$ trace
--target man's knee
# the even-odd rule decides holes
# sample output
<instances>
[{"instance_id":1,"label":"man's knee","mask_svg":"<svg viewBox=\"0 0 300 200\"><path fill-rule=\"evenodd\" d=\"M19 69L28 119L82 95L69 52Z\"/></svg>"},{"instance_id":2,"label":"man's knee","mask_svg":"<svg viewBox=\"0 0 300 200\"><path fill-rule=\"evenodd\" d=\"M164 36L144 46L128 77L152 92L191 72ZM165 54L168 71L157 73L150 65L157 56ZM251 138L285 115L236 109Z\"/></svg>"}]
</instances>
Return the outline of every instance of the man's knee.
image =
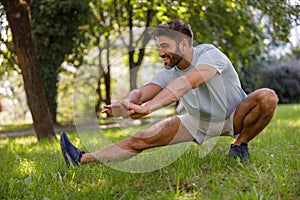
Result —
<instances>
[{"instance_id":1,"label":"man's knee","mask_svg":"<svg viewBox=\"0 0 300 200\"><path fill-rule=\"evenodd\" d=\"M139 131L135 134L129 138L129 143L131 147L131 149L138 153L142 152L142 151L153 147L160 146L162 145L160 144L159 143L156 134L158 133L154 132L149 132L149 130L148 129L144 129ZM163 140L163 138L160 139Z\"/></svg>"},{"instance_id":2,"label":"man's knee","mask_svg":"<svg viewBox=\"0 0 300 200\"><path fill-rule=\"evenodd\" d=\"M128 137L129 142L128 142L130 146L131 149L136 152L139 153L146 149L147 149L148 144L147 139L147 138L144 132L145 132L145 130L141 130L139 131L135 134L129 138Z\"/></svg>"},{"instance_id":3,"label":"man's knee","mask_svg":"<svg viewBox=\"0 0 300 200\"><path fill-rule=\"evenodd\" d=\"M257 102L264 111L270 112L275 111L278 102L278 98L274 90L266 88L263 88L255 91L257 99L256 100Z\"/></svg>"},{"instance_id":4,"label":"man's knee","mask_svg":"<svg viewBox=\"0 0 300 200\"><path fill-rule=\"evenodd\" d=\"M261 90L261 94L262 98L267 102L264 102L272 105L276 104L274 105L277 105L278 101L278 98L274 90L266 88L262 88Z\"/></svg>"}]
</instances>

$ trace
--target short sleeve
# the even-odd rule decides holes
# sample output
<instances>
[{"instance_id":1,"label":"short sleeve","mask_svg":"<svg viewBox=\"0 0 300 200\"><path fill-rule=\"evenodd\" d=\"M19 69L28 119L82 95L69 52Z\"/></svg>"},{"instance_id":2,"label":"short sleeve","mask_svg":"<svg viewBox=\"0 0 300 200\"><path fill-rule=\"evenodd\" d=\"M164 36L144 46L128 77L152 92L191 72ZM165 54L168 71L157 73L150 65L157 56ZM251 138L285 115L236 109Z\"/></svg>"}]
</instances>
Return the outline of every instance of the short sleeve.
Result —
<instances>
[{"instance_id":1,"label":"short sleeve","mask_svg":"<svg viewBox=\"0 0 300 200\"><path fill-rule=\"evenodd\" d=\"M202 64L206 64L216 68L217 72L221 74L223 70L227 68L228 64L228 58L218 49L212 45L201 45L201 50L197 53L199 53L197 61L196 60L195 66Z\"/></svg>"},{"instance_id":2,"label":"short sleeve","mask_svg":"<svg viewBox=\"0 0 300 200\"><path fill-rule=\"evenodd\" d=\"M169 72L170 71L172 70L163 69L161 70L154 76L150 82L154 83L158 85L162 88L165 88L171 80L171 76Z\"/></svg>"}]
</instances>

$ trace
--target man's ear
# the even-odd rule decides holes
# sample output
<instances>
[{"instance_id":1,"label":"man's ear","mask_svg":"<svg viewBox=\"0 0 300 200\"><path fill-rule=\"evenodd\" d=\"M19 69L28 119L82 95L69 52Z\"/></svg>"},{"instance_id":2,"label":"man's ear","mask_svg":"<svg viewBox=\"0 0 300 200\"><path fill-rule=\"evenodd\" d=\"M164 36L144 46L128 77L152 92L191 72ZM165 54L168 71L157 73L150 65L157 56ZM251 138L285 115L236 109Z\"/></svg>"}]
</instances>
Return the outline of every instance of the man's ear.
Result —
<instances>
[{"instance_id":1,"label":"man's ear","mask_svg":"<svg viewBox=\"0 0 300 200\"><path fill-rule=\"evenodd\" d=\"M185 39L184 39L180 42L180 46L179 46L181 51L184 51L188 46L189 45L187 40Z\"/></svg>"}]
</instances>

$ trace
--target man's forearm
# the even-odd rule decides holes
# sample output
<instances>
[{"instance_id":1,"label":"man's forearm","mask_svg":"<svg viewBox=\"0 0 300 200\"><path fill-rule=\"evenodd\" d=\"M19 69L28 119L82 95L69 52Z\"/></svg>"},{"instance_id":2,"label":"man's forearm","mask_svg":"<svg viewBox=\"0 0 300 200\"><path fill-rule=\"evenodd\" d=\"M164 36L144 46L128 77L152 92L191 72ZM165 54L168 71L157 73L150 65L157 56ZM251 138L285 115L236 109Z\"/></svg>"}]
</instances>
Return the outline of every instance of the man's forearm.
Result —
<instances>
[{"instance_id":1,"label":"man's forearm","mask_svg":"<svg viewBox=\"0 0 300 200\"><path fill-rule=\"evenodd\" d=\"M149 83L137 89L132 90L132 91L125 96L122 100L126 100L129 102L139 105L150 100L159 93L162 89L161 87L156 84L152 83Z\"/></svg>"},{"instance_id":2,"label":"man's forearm","mask_svg":"<svg viewBox=\"0 0 300 200\"><path fill-rule=\"evenodd\" d=\"M141 98L141 93L139 89L135 89L133 90L123 97L122 100L125 100L132 103L139 105L141 105L143 102Z\"/></svg>"},{"instance_id":3,"label":"man's forearm","mask_svg":"<svg viewBox=\"0 0 300 200\"><path fill-rule=\"evenodd\" d=\"M149 109L149 113L150 113L157 110L167 106L179 100L180 97L182 96L192 88L188 81L187 81L185 76L181 76L168 84L165 89L164 89L157 95L151 100L143 105Z\"/></svg>"}]
</instances>

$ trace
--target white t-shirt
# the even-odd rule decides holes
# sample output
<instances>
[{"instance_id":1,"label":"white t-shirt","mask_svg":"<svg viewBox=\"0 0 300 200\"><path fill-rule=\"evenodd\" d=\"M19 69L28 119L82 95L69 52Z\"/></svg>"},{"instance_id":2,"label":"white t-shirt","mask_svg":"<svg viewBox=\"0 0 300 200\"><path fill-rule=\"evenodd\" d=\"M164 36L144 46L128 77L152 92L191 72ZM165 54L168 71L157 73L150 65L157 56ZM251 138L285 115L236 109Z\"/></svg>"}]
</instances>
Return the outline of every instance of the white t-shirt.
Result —
<instances>
[{"instance_id":1,"label":"white t-shirt","mask_svg":"<svg viewBox=\"0 0 300 200\"><path fill-rule=\"evenodd\" d=\"M188 113L196 118L207 121L222 121L228 118L236 108L246 97L246 95L242 88L237 74L232 64L225 54L224 54L214 46L209 44L204 44L194 47L192 63L187 69L181 70L176 66L171 69L163 69L155 75L151 81L152 82L158 85L162 88L166 88L167 84L178 77L183 75L196 66L200 64L206 64L216 68L217 72L215 76L210 80L194 89L191 90L181 97L180 99Z\"/></svg>"}]
</instances>

